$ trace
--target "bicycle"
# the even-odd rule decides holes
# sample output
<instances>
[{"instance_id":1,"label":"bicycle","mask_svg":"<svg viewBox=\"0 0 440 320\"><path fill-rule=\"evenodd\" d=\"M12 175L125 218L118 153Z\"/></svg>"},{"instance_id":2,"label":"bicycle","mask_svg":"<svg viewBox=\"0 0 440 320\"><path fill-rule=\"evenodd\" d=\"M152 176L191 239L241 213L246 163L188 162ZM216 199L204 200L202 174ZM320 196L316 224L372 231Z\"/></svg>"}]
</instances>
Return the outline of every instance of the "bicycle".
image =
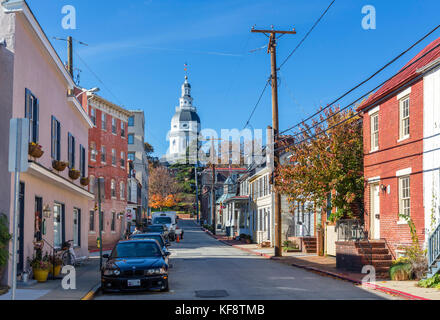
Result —
<instances>
[{"instance_id":1,"label":"bicycle","mask_svg":"<svg viewBox=\"0 0 440 320\"><path fill-rule=\"evenodd\" d=\"M76 262L76 256L74 251L72 247L73 240L68 240L63 243L62 250L62 256L63 266L65 266L70 265L75 266Z\"/></svg>"}]
</instances>

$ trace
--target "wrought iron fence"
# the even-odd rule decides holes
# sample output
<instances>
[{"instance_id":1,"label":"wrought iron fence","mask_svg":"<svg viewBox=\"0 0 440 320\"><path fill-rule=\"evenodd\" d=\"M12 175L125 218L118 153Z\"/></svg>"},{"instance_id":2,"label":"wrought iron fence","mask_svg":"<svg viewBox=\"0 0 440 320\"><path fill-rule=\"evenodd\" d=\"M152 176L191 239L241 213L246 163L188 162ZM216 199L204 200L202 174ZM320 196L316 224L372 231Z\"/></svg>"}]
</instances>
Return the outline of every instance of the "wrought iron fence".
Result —
<instances>
[{"instance_id":1,"label":"wrought iron fence","mask_svg":"<svg viewBox=\"0 0 440 320\"><path fill-rule=\"evenodd\" d=\"M360 220L354 219L342 219L338 221L337 220L336 225L337 237L338 241L357 241L366 239L366 234L364 231L364 224Z\"/></svg>"}]
</instances>

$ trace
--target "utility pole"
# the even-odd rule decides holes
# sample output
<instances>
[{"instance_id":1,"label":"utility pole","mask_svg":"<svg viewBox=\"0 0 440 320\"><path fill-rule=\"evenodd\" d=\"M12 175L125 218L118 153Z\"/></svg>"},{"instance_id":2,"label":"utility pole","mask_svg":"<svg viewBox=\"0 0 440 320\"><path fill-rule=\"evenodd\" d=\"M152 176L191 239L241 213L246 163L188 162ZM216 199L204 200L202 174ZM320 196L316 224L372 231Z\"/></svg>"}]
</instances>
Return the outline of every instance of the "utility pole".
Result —
<instances>
[{"instance_id":1,"label":"utility pole","mask_svg":"<svg viewBox=\"0 0 440 320\"><path fill-rule=\"evenodd\" d=\"M70 36L67 37L68 49L68 60L67 67L68 71L72 77L73 80L73 38Z\"/></svg>"},{"instance_id":2,"label":"utility pole","mask_svg":"<svg viewBox=\"0 0 440 320\"><path fill-rule=\"evenodd\" d=\"M269 38L268 51L271 56L271 75L272 97L272 122L274 138L274 165L275 171L279 163L279 154L276 150L276 145L279 138L278 104L277 64L276 63L276 50L277 34L296 34L295 28L291 31L284 31L274 30L272 26L272 30L257 30L252 28L251 32L258 33L262 33ZM280 193L275 191L275 210L274 214L275 234L274 236L275 240L274 248L276 257L282 257L281 235L282 231L281 206L281 197Z\"/></svg>"},{"instance_id":3,"label":"utility pole","mask_svg":"<svg viewBox=\"0 0 440 320\"><path fill-rule=\"evenodd\" d=\"M213 233L215 236L216 232L216 221L215 202L215 188L216 172L215 168L214 151L214 139L212 139L212 153L211 151L212 159L212 174L211 193L211 216L213 220Z\"/></svg>"},{"instance_id":4,"label":"utility pole","mask_svg":"<svg viewBox=\"0 0 440 320\"><path fill-rule=\"evenodd\" d=\"M103 224L103 220L101 208L101 178L99 178L98 181L98 200L99 220L99 233L100 257L100 270L102 269L103 261L103 241L102 236Z\"/></svg>"},{"instance_id":5,"label":"utility pole","mask_svg":"<svg viewBox=\"0 0 440 320\"><path fill-rule=\"evenodd\" d=\"M197 221L198 225L200 223L199 214L199 199L198 194L199 196L198 189L198 174L197 170L198 166L198 155L199 147L198 136L197 134L197 138L196 155L195 174L195 180L196 204L196 211Z\"/></svg>"}]
</instances>

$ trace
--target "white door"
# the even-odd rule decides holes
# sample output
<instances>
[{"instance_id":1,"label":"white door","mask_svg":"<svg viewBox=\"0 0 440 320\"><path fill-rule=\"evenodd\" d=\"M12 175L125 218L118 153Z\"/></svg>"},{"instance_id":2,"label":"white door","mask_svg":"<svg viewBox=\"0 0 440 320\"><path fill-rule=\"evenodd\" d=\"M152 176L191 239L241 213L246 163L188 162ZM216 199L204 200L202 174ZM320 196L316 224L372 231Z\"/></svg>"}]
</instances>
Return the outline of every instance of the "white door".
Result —
<instances>
[{"instance_id":1,"label":"white door","mask_svg":"<svg viewBox=\"0 0 440 320\"><path fill-rule=\"evenodd\" d=\"M371 204L370 208L370 235L371 239L376 240L380 239L380 211L379 184L371 184L370 187L370 199Z\"/></svg>"}]
</instances>

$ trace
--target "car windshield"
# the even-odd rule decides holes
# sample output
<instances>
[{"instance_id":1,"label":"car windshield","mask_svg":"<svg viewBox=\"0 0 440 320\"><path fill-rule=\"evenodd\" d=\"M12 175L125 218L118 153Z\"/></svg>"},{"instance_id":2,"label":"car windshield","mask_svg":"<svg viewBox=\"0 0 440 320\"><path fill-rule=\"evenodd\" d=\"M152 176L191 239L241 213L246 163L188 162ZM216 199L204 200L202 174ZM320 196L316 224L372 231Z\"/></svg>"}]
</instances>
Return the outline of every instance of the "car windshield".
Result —
<instances>
[{"instance_id":1,"label":"car windshield","mask_svg":"<svg viewBox=\"0 0 440 320\"><path fill-rule=\"evenodd\" d=\"M112 253L112 258L130 258L159 257L162 255L160 249L156 243L150 242L143 242L133 242L119 243L115 248Z\"/></svg>"},{"instance_id":2,"label":"car windshield","mask_svg":"<svg viewBox=\"0 0 440 320\"><path fill-rule=\"evenodd\" d=\"M132 239L150 239L157 240L162 247L164 246L163 240L161 236L159 235L154 235L142 234L132 235Z\"/></svg>"},{"instance_id":3,"label":"car windshield","mask_svg":"<svg viewBox=\"0 0 440 320\"><path fill-rule=\"evenodd\" d=\"M164 231L163 226L148 226L147 230L155 232L162 232Z\"/></svg>"},{"instance_id":4,"label":"car windshield","mask_svg":"<svg viewBox=\"0 0 440 320\"><path fill-rule=\"evenodd\" d=\"M172 221L170 217L158 217L154 219L154 224L171 224Z\"/></svg>"}]
</instances>

